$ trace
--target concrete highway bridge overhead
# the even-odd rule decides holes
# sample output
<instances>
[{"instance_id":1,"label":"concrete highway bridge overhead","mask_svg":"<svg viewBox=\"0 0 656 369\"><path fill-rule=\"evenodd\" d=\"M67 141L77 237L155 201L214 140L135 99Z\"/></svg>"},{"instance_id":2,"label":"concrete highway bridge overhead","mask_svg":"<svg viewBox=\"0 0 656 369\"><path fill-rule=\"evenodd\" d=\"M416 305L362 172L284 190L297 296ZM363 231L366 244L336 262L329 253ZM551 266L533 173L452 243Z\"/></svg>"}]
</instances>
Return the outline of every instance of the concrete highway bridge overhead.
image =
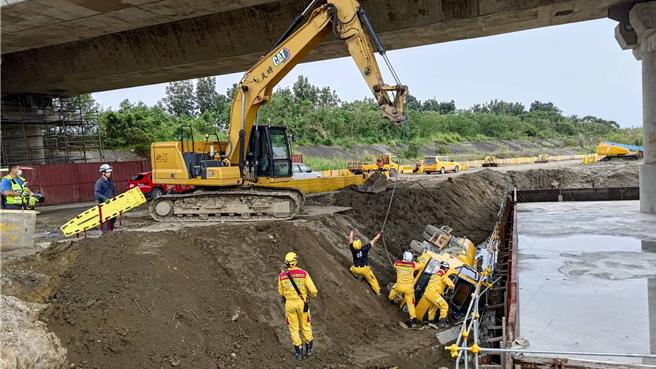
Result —
<instances>
[{"instance_id":1,"label":"concrete highway bridge overhead","mask_svg":"<svg viewBox=\"0 0 656 369\"><path fill-rule=\"evenodd\" d=\"M232 0L2 0L2 93L77 94L242 71L248 68L271 47L309 0ZM362 0L363 5L387 49L396 49L497 34L607 17L609 7L622 2L617 0ZM319 48L308 56L308 61L347 56L346 46L329 36Z\"/></svg>"},{"instance_id":2,"label":"concrete highway bridge overhead","mask_svg":"<svg viewBox=\"0 0 656 369\"><path fill-rule=\"evenodd\" d=\"M254 64L272 45L309 1L304 0L2 0L1 29L3 124L12 123L9 115L17 106L34 105L43 100L33 96L71 95L242 71ZM642 61L645 140L645 163L641 169L642 211L656 212L656 33L656 0L360 0L386 48L395 49L498 34L607 17L618 20L615 36L623 49L632 49L636 58ZM318 48L309 54L307 60L320 60L346 56L348 52L342 42L329 36Z\"/></svg>"}]
</instances>

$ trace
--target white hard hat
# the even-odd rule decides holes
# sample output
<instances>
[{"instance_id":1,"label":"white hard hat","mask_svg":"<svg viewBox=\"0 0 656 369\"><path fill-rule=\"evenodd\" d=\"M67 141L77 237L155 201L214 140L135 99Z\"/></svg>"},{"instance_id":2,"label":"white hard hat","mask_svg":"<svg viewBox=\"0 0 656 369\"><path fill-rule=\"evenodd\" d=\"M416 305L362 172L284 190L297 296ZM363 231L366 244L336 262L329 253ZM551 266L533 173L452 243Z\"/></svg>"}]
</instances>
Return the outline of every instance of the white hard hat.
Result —
<instances>
[{"instance_id":1,"label":"white hard hat","mask_svg":"<svg viewBox=\"0 0 656 369\"><path fill-rule=\"evenodd\" d=\"M99 172L112 172L112 167L108 164L102 164L100 167Z\"/></svg>"},{"instance_id":2,"label":"white hard hat","mask_svg":"<svg viewBox=\"0 0 656 369\"><path fill-rule=\"evenodd\" d=\"M411 252L409 251L405 251L403 254L403 261L407 262L411 262L413 260L413 256Z\"/></svg>"}]
</instances>

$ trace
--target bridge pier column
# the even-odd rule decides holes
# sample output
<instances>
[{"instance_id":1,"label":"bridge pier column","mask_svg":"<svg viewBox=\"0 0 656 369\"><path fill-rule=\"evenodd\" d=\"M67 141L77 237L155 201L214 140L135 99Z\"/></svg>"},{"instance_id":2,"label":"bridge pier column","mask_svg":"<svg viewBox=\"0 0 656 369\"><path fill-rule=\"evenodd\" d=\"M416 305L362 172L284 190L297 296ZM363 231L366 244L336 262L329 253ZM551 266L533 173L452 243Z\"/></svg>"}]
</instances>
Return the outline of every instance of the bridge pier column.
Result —
<instances>
[{"instance_id":1,"label":"bridge pier column","mask_svg":"<svg viewBox=\"0 0 656 369\"><path fill-rule=\"evenodd\" d=\"M642 61L643 117L644 161L639 170L640 188L640 208L641 212L656 214L656 1L652 1L635 4L624 16L619 15L620 24L616 25L615 34L616 38L622 49L633 49L633 53L636 59Z\"/></svg>"}]
</instances>

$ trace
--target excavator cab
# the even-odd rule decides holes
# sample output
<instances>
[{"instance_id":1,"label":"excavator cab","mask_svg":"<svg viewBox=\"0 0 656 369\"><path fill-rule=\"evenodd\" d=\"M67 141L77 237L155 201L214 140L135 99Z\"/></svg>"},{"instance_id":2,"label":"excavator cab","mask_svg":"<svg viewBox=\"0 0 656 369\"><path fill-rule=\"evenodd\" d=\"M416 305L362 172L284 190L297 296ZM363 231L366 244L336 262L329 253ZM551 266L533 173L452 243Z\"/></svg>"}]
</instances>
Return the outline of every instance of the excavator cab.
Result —
<instances>
[{"instance_id":1,"label":"excavator cab","mask_svg":"<svg viewBox=\"0 0 656 369\"><path fill-rule=\"evenodd\" d=\"M250 173L254 173L258 177L284 178L288 177L292 177L292 165L289 138L285 127L257 126L252 129L246 160Z\"/></svg>"}]
</instances>

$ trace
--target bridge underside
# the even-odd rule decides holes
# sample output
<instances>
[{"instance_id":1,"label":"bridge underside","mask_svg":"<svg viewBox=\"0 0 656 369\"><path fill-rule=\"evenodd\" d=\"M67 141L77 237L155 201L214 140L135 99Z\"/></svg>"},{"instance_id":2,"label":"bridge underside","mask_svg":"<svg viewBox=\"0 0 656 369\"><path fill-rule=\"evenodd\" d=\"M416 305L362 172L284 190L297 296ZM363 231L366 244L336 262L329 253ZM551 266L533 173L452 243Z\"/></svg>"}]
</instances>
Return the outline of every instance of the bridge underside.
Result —
<instances>
[{"instance_id":1,"label":"bridge underside","mask_svg":"<svg viewBox=\"0 0 656 369\"><path fill-rule=\"evenodd\" d=\"M232 2L201 0L176 5L172 0L88 1L56 0L49 11L40 10L37 0L11 0L2 9L2 94L30 94L69 95L243 71L247 69L264 54L308 2L301 0L285 0L273 2L265 0L244 0ZM622 2L618 0L433 0L407 1L367 0L361 2L387 49L397 49L607 17L609 6ZM308 55L307 61L320 60L346 56L347 51L343 43L329 36L319 47ZM37 18L28 12L37 12Z\"/></svg>"}]
</instances>

